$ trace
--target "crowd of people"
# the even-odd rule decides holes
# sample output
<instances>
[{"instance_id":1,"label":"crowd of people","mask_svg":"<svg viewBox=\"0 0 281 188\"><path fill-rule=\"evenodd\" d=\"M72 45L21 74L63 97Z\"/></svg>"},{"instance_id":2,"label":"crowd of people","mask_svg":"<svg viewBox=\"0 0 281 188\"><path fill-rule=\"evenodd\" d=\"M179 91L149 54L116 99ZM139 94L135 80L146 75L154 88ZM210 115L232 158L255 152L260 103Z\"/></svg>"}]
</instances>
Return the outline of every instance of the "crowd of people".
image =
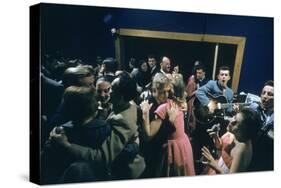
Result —
<instances>
[{"instance_id":1,"label":"crowd of people","mask_svg":"<svg viewBox=\"0 0 281 188\"><path fill-rule=\"evenodd\" d=\"M210 80L206 74L206 69L202 61L195 61L191 75L185 80L182 75L179 66L174 64L169 56L164 56L158 59L153 54L139 60L130 57L128 70L119 69L119 65L115 58L110 57L103 59L99 56L94 64L88 64L78 59L73 60L45 55L43 61L41 69L41 164L41 184L76 182L150 178L160 177L191 176L207 174L230 173L273 170L274 114L273 108L274 90L273 80L267 81L261 91L260 100L249 104L241 105L237 101L233 92L227 83L231 78L231 73L228 66L220 66L216 80Z\"/></svg>"}]
</instances>

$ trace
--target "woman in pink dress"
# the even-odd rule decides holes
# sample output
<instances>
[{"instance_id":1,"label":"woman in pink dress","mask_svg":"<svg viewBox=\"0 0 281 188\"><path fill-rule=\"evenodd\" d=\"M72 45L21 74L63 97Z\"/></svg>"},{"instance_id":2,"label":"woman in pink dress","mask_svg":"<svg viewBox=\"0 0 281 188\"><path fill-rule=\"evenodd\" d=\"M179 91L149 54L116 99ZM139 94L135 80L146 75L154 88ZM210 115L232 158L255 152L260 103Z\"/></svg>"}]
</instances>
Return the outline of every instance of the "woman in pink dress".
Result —
<instances>
[{"instance_id":1,"label":"woman in pink dress","mask_svg":"<svg viewBox=\"0 0 281 188\"><path fill-rule=\"evenodd\" d=\"M209 130L211 129L208 129L210 137L212 137L214 143L216 148L220 151L220 156L216 159L215 159L219 166L223 169L225 173L228 173L232 163L233 158L231 155L231 151L235 145L234 140L234 135L230 132L228 131L220 138L219 139L218 132L212 131ZM201 174L206 174L211 175L216 174L216 171L212 168L210 166L206 166L206 167ZM201 162L204 164L204 161ZM203 157L202 160L204 159Z\"/></svg>"},{"instance_id":2,"label":"woman in pink dress","mask_svg":"<svg viewBox=\"0 0 281 188\"><path fill-rule=\"evenodd\" d=\"M201 162L214 170L217 174L226 173L247 172L250 166L252 159L253 155L253 151L252 140L256 138L257 134L258 126L260 122L259 116L256 113L256 112L248 108L244 108L238 112L229 123L227 128L229 132L225 133L221 140L217 139L219 144L220 141L222 148L222 152L221 156L218 161L214 159L211 153L206 146L202 148L202 154L205 159Z\"/></svg>"},{"instance_id":3,"label":"woman in pink dress","mask_svg":"<svg viewBox=\"0 0 281 188\"><path fill-rule=\"evenodd\" d=\"M175 74L172 81L173 85L172 90L172 100L169 100L165 103L159 106L155 112L156 120L150 122L148 113L151 106L146 100L141 105L143 113L143 117L144 123L143 122L144 129L148 137L153 137L157 132L161 126L171 126L171 131L168 136L167 141L162 147L162 164L159 170L161 171L161 175L166 177L173 176L190 176L195 175L193 156L192 148L188 137L185 133L184 128L184 116L183 111L186 107L184 92L184 83L181 76Z\"/></svg>"}]
</instances>

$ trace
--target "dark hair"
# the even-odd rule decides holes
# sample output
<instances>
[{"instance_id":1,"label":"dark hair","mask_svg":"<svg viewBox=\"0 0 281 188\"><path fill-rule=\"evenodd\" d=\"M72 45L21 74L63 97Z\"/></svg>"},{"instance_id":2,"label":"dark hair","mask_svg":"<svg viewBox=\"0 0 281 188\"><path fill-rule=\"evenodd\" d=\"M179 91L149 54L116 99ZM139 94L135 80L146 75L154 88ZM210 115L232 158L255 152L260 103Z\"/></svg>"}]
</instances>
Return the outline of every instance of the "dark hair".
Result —
<instances>
[{"instance_id":1,"label":"dark hair","mask_svg":"<svg viewBox=\"0 0 281 188\"><path fill-rule=\"evenodd\" d=\"M203 64L202 61L198 60L197 59L194 63L194 65L192 69L192 74L194 75L196 72L197 69L198 71L197 67Z\"/></svg>"},{"instance_id":2,"label":"dark hair","mask_svg":"<svg viewBox=\"0 0 281 188\"><path fill-rule=\"evenodd\" d=\"M80 79L86 77L90 76L93 74L88 70L89 69L82 66L77 66L79 67L71 67L66 69L63 75L62 81L65 88L69 87L70 86L81 86Z\"/></svg>"},{"instance_id":3,"label":"dark hair","mask_svg":"<svg viewBox=\"0 0 281 188\"><path fill-rule=\"evenodd\" d=\"M261 120L259 115L253 110L249 108L244 108L239 112L241 113L243 117L243 121L242 122L244 125L243 129L244 131L243 135L245 135L246 139L253 139L257 136L258 128L261 124Z\"/></svg>"},{"instance_id":4,"label":"dark hair","mask_svg":"<svg viewBox=\"0 0 281 188\"><path fill-rule=\"evenodd\" d=\"M144 60L139 60L138 65L139 70L141 70L141 68L142 64L146 63L146 64L148 63Z\"/></svg>"},{"instance_id":5,"label":"dark hair","mask_svg":"<svg viewBox=\"0 0 281 188\"><path fill-rule=\"evenodd\" d=\"M98 65L101 65L103 61L103 58L101 56L97 56L95 61L96 61L97 66Z\"/></svg>"},{"instance_id":6,"label":"dark hair","mask_svg":"<svg viewBox=\"0 0 281 188\"><path fill-rule=\"evenodd\" d=\"M117 69L118 65L118 64L117 60L111 57L109 57L107 58L101 63L105 65L105 71L107 72L111 72L115 73Z\"/></svg>"},{"instance_id":7,"label":"dark hair","mask_svg":"<svg viewBox=\"0 0 281 188\"><path fill-rule=\"evenodd\" d=\"M94 115L97 110L98 106L98 104L95 97L95 92L94 88L85 87L69 86L65 91L63 97L63 114L64 114L71 119L74 123L77 122L81 123L84 119L91 116L92 115Z\"/></svg>"},{"instance_id":8,"label":"dark hair","mask_svg":"<svg viewBox=\"0 0 281 188\"><path fill-rule=\"evenodd\" d=\"M136 82L130 76L130 74L124 71L120 74L119 74L117 78L121 79L119 80L118 91L120 95L124 97L124 100L128 102L134 99L137 95L136 86Z\"/></svg>"},{"instance_id":9,"label":"dark hair","mask_svg":"<svg viewBox=\"0 0 281 188\"><path fill-rule=\"evenodd\" d=\"M132 57L131 59L130 57L129 64L131 64L135 69L138 65L136 59Z\"/></svg>"},{"instance_id":10,"label":"dark hair","mask_svg":"<svg viewBox=\"0 0 281 188\"><path fill-rule=\"evenodd\" d=\"M194 73L196 73L196 71L202 69L204 73L205 71L206 73L206 68L205 67L202 63L200 64L195 66L194 69Z\"/></svg>"},{"instance_id":11,"label":"dark hair","mask_svg":"<svg viewBox=\"0 0 281 188\"><path fill-rule=\"evenodd\" d=\"M274 81L273 80L269 80L265 82L264 86L269 86L274 87Z\"/></svg>"},{"instance_id":12,"label":"dark hair","mask_svg":"<svg viewBox=\"0 0 281 188\"><path fill-rule=\"evenodd\" d=\"M219 69L219 71L229 71L230 73L230 68L227 66L221 66Z\"/></svg>"},{"instance_id":13,"label":"dark hair","mask_svg":"<svg viewBox=\"0 0 281 188\"><path fill-rule=\"evenodd\" d=\"M146 57L149 58L154 58L157 62L156 56L154 54L150 54Z\"/></svg>"}]
</instances>

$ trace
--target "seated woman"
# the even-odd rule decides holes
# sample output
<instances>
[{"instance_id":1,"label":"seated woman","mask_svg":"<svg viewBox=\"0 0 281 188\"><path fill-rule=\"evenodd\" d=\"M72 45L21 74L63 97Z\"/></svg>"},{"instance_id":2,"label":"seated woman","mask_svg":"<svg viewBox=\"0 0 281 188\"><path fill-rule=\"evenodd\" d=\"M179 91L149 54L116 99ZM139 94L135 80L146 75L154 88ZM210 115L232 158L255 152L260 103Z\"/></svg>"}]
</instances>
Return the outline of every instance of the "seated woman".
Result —
<instances>
[{"instance_id":1,"label":"seated woman","mask_svg":"<svg viewBox=\"0 0 281 188\"><path fill-rule=\"evenodd\" d=\"M148 137L154 137L159 130L162 125L168 121L172 131L169 132L168 138L166 142L162 146L162 165L160 171L162 172L162 176L168 177L169 176L188 176L195 175L193 156L192 148L188 137L185 133L184 128L184 115L182 109L185 105L184 97L184 84L181 76L176 75L172 81L173 85L172 94L172 99L161 105L155 110L156 119L150 122L149 115L149 110L152 105L145 101L141 104L142 112L143 110L144 129Z\"/></svg>"},{"instance_id":2,"label":"seated woman","mask_svg":"<svg viewBox=\"0 0 281 188\"><path fill-rule=\"evenodd\" d=\"M231 149L234 147L234 136L231 132L227 131L225 134L220 137L219 136L219 130L206 129L212 139L217 150L217 155L216 161L217 161L219 166L227 171L230 169L232 162L232 158L230 154ZM201 173L202 174L207 174L211 175L212 174L216 174L216 171L208 166L207 165ZM200 157L202 158L198 161L201 163L204 158L205 157ZM217 124L212 127L217 126L218 126L218 124Z\"/></svg>"},{"instance_id":3,"label":"seated woman","mask_svg":"<svg viewBox=\"0 0 281 188\"><path fill-rule=\"evenodd\" d=\"M221 156L218 161L215 160L207 147L202 147L202 154L204 157L202 163L212 168L215 172L220 174L225 173L246 172L251 164L253 153L252 139L256 137L257 133L257 129L259 124L259 120L257 114L253 111L247 108L244 108L238 113L236 115L233 119L229 124L227 128L229 132L225 133L221 140L217 140L222 143L222 152Z\"/></svg>"}]
</instances>

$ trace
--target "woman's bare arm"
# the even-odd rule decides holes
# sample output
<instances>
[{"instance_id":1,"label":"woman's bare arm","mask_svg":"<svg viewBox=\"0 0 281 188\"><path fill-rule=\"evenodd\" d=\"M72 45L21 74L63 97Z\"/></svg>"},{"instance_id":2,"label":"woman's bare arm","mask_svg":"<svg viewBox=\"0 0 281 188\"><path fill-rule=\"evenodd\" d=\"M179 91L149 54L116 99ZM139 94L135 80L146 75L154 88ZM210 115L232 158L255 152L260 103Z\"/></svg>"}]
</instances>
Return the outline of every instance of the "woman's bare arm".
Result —
<instances>
[{"instance_id":1,"label":"woman's bare arm","mask_svg":"<svg viewBox=\"0 0 281 188\"><path fill-rule=\"evenodd\" d=\"M247 166L245 158L247 153L246 148L246 146L243 142L242 144L238 144L232 149L231 154L232 158L232 162L230 170L230 173L242 172L247 170Z\"/></svg>"},{"instance_id":2,"label":"woman's bare arm","mask_svg":"<svg viewBox=\"0 0 281 188\"><path fill-rule=\"evenodd\" d=\"M153 104L149 104L148 101L143 101L140 106L141 106L143 119L143 125L146 135L148 138L149 139L153 138L159 130L162 122L162 120L156 117L156 119L150 122L149 115L149 111L152 105Z\"/></svg>"}]
</instances>

